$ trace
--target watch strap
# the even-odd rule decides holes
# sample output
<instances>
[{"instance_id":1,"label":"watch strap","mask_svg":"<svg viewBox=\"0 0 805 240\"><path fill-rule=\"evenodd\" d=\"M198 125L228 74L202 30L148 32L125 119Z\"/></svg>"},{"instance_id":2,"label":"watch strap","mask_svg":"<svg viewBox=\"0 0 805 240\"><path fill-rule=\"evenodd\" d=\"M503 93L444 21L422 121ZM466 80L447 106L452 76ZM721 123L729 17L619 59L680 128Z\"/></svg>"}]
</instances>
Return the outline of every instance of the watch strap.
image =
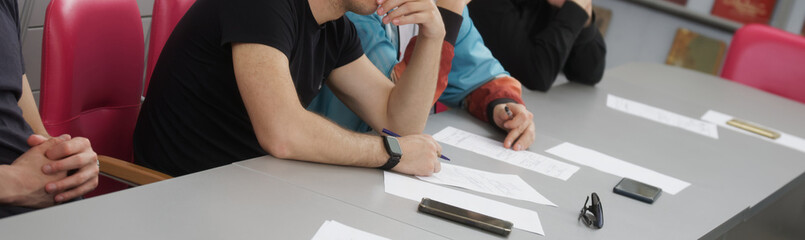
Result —
<instances>
[{"instance_id":1,"label":"watch strap","mask_svg":"<svg viewBox=\"0 0 805 240\"><path fill-rule=\"evenodd\" d=\"M401 157L399 154L394 153L391 149L389 145L389 138L393 138L394 137L386 136L380 136L383 138L384 146L386 150L390 157L384 165L377 168L384 170L389 170L396 166L399 162Z\"/></svg>"}]
</instances>

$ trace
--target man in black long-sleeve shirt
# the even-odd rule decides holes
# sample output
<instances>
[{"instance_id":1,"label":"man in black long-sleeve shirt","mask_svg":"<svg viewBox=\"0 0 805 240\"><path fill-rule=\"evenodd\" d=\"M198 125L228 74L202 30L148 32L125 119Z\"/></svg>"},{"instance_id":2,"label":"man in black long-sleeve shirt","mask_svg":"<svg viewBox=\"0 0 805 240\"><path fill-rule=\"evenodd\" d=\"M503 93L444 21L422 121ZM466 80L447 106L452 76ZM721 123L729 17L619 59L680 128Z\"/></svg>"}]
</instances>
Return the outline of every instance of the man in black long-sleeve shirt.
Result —
<instances>
[{"instance_id":1,"label":"man in black long-sleeve shirt","mask_svg":"<svg viewBox=\"0 0 805 240\"><path fill-rule=\"evenodd\" d=\"M468 6L470 15L482 36L487 47L513 77L520 80L524 86L532 90L547 91L552 85L560 71L564 72L569 81L591 85L598 83L602 77L605 65L606 47L603 38L594 23L591 0L473 0Z\"/></svg>"}]
</instances>

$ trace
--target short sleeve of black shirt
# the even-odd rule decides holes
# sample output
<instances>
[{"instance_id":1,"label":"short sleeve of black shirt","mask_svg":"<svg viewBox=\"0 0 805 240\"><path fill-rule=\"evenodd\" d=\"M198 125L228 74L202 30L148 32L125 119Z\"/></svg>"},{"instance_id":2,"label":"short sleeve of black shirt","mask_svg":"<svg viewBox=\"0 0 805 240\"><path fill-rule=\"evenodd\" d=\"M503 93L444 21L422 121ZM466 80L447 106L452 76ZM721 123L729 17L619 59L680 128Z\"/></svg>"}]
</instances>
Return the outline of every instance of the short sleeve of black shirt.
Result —
<instances>
[{"instance_id":1,"label":"short sleeve of black shirt","mask_svg":"<svg viewBox=\"0 0 805 240\"><path fill-rule=\"evenodd\" d=\"M299 20L293 13L308 11L308 9L302 9L288 1L265 1L231 0L222 5L223 9L220 15L222 38L220 44L224 45L237 42L244 43L259 43L273 47L282 52L290 59L293 53L294 45L299 39L294 38L299 35L299 24L305 24L295 20ZM334 30L336 46L340 46L338 56L331 56L336 58L335 69L358 59L363 53L355 27L346 17L342 17L328 24L334 24L336 31Z\"/></svg>"},{"instance_id":2,"label":"short sleeve of black shirt","mask_svg":"<svg viewBox=\"0 0 805 240\"><path fill-rule=\"evenodd\" d=\"M299 22L294 14L303 9L299 9L289 1L268 1L238 0L229 0L221 5L221 11L219 15L221 26L221 44L224 45L237 42L246 43L258 43L270 46L275 48L282 52L290 59L292 54L292 50L296 39Z\"/></svg>"},{"instance_id":3,"label":"short sleeve of black shirt","mask_svg":"<svg viewBox=\"0 0 805 240\"><path fill-rule=\"evenodd\" d=\"M343 27L344 31L338 31L343 34L340 39L339 45L341 46L338 60L337 61L335 67L336 68L343 66L354 61L364 54L357 31L354 25L349 20L346 16L342 16L340 19L335 22L339 29Z\"/></svg>"}]
</instances>

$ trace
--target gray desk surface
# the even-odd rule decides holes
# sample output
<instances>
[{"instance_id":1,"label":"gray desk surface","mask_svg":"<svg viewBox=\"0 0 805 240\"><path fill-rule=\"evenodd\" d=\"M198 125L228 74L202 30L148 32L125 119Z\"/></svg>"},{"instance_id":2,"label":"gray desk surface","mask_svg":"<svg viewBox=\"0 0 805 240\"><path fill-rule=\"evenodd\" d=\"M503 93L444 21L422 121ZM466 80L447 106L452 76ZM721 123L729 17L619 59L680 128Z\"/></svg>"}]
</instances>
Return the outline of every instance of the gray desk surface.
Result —
<instances>
[{"instance_id":1,"label":"gray desk surface","mask_svg":"<svg viewBox=\"0 0 805 240\"><path fill-rule=\"evenodd\" d=\"M720 139L716 140L633 116L608 108L605 104L607 93L641 102L697 119L709 109L715 110L760 123L799 136L805 136L805 127L801 123L805 118L805 105L722 79L678 68L654 64L630 64L608 71L602 84L593 88L576 84L568 84L554 88L548 93L529 92L523 95L528 106L533 111L549 113L535 115L538 132L600 151L687 181L694 184L673 198L692 197L686 205L740 203L744 211L730 219L720 220L734 225L780 195L780 191L802 182L802 174L805 170L805 153L767 142L725 129L719 128ZM706 216L709 211L726 210L727 206L701 207L687 208ZM683 220L691 218L677 218L679 224L704 226L698 220L692 221ZM726 230L709 227L717 232Z\"/></svg>"},{"instance_id":2,"label":"gray desk surface","mask_svg":"<svg viewBox=\"0 0 805 240\"><path fill-rule=\"evenodd\" d=\"M805 106L721 79L661 65L645 64L630 64L608 71L603 82L595 88L571 83L554 87L549 93L525 91L524 100L535 116L538 137L529 150L561 160L543 151L565 141L596 150L692 183L690 187L675 195L665 194L652 206L613 194L611 190L620 178L590 168L584 167L566 182L525 170L444 144L444 153L455 160L451 163L494 172L517 174L560 207L556 208L482 194L482 196L538 211L548 239L631 239L648 236L661 239L690 239L715 236L752 214L752 208L777 195L787 186L798 183L805 168L805 154L724 129L719 129L720 138L716 140L626 114L606 107L605 102L608 93L645 103L697 119L709 109L735 115L801 136L805 136L805 127L801 125ZM311 190L454 239L463 239L493 236L414 212L416 202L384 194L381 174L379 170L331 166L263 157L236 163ZM432 134L449 125L502 141L503 134L463 112L452 110L431 116L425 132ZM601 194L605 216L605 228L591 231L578 223L576 217L585 197L592 192ZM510 239L542 239L538 235L515 229Z\"/></svg>"},{"instance_id":3,"label":"gray desk surface","mask_svg":"<svg viewBox=\"0 0 805 240\"><path fill-rule=\"evenodd\" d=\"M648 104L697 119L709 108L764 124L805 138L805 106L731 82L685 70L655 64L630 64L607 71L604 81L594 88L570 83L554 87L549 93L525 91L524 100L535 116L537 139L529 150L561 160L543 151L565 141L593 149L692 183L689 187L676 195L664 194L653 206L613 194L611 190L620 178L584 166L567 182L519 168L444 144L444 153L454 159L451 163L494 172L517 174L560 207L551 207L479 193L475 194L539 212L547 237L515 229L509 239L679 239L712 238L749 216L792 185L800 184L805 167L805 154L721 128L716 140L609 109L605 104L607 93ZM309 239L325 220L333 220L383 236L398 239L432 239L444 237L454 239L494 239L499 237L416 212L416 202L384 193L381 170L345 167L278 159L267 156L154 184L0 220L0 233L12 239L43 239L47 237L149 239L247 239L256 238ZM453 110L430 117L425 133L433 134L449 125L498 140L504 138L502 133L460 111ZM588 229L578 222L577 215L585 197L592 192L600 193L604 207L605 227L599 230Z\"/></svg>"},{"instance_id":4,"label":"gray desk surface","mask_svg":"<svg viewBox=\"0 0 805 240\"><path fill-rule=\"evenodd\" d=\"M439 236L383 216L295 186L235 165L229 165L223 167L98 197L33 212L0 220L0 235L4 239L310 239L326 220L334 220L347 225L382 236L395 239L445 239Z\"/></svg>"},{"instance_id":5,"label":"gray desk surface","mask_svg":"<svg viewBox=\"0 0 805 240\"><path fill-rule=\"evenodd\" d=\"M709 109L729 114L739 118L760 123L800 137L805 137L805 105L737 83L687 70L662 65L644 63L635 63L622 66L607 72L607 76L611 81L604 82L599 87L614 94L644 102L693 117L698 118ZM725 129L719 128L720 140L713 144L700 146L713 149L709 151L703 150L690 152L689 156L697 156L704 161L722 164L721 187L729 191L724 196L733 196L738 199L747 201L750 207L740 215L735 217L714 231L716 235L763 210L770 204L793 188L802 188L805 184L805 176L803 172L805 161L805 154L785 147L767 142ZM675 150L681 154L697 147L697 142L689 142L683 138L674 145L683 149ZM723 161L710 161L719 158L729 160ZM726 182L727 178L735 181Z\"/></svg>"}]
</instances>

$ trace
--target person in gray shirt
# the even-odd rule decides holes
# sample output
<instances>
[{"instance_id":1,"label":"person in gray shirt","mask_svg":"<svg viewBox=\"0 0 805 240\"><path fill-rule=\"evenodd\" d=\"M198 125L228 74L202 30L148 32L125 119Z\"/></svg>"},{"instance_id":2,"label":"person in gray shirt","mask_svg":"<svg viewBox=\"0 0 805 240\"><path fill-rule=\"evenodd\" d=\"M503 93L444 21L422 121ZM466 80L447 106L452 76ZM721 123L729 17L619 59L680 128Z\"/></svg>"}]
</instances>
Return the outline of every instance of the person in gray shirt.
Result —
<instances>
[{"instance_id":1,"label":"person in gray shirt","mask_svg":"<svg viewBox=\"0 0 805 240\"><path fill-rule=\"evenodd\" d=\"M49 206L74 199L92 190L97 186L99 169L96 153L92 150L89 140L80 137L72 138L69 134L51 138L47 133L38 112L28 81L25 76L19 36L20 30L17 0L0 0L0 218L18 214Z\"/></svg>"}]
</instances>

